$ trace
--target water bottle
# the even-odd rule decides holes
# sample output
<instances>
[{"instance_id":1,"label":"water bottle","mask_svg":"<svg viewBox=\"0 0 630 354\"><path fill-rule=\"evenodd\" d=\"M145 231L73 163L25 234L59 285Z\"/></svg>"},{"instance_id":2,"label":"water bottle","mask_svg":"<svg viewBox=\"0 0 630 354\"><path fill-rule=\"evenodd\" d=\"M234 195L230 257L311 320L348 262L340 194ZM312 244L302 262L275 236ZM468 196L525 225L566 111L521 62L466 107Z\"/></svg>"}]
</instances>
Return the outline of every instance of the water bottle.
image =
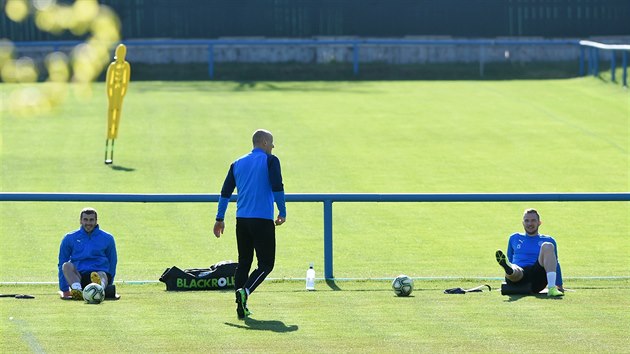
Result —
<instances>
[{"instance_id":1,"label":"water bottle","mask_svg":"<svg viewBox=\"0 0 630 354\"><path fill-rule=\"evenodd\" d=\"M315 290L315 275L314 264L311 262L306 274L306 290Z\"/></svg>"}]
</instances>

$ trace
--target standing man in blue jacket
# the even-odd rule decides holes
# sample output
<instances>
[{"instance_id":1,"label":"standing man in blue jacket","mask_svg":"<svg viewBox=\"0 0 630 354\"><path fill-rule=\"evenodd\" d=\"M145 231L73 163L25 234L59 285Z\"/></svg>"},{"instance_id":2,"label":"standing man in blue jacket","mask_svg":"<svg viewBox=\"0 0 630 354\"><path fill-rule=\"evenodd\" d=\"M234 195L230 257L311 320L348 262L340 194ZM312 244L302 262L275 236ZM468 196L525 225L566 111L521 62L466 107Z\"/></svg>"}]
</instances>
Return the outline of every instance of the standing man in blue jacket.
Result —
<instances>
[{"instance_id":1,"label":"standing man in blue jacket","mask_svg":"<svg viewBox=\"0 0 630 354\"><path fill-rule=\"evenodd\" d=\"M539 213L534 209L527 209L524 213L522 223L526 234L516 233L511 235L508 242L507 257L501 250L497 250L495 254L497 262L505 271L505 277L508 282L530 282L532 293L538 293L546 287L548 288L548 296L553 297L563 296L563 283L561 269L558 260L557 245L555 240L550 236L539 234L538 230L541 223Z\"/></svg>"},{"instance_id":2,"label":"standing man in blue jacket","mask_svg":"<svg viewBox=\"0 0 630 354\"><path fill-rule=\"evenodd\" d=\"M259 286L273 269L275 261L276 242L275 237L275 227L283 224L286 219L286 212L284 191L279 158L271 154L274 147L273 136L269 131L260 129L254 132L252 139L253 143L253 151L241 157L231 164L221 190L213 233L218 239L224 231L225 226L224 218L230 198L235 188L238 190L236 217L236 234L238 253L238 265L235 275L235 281L237 312L238 319L242 319L251 314L247 307L248 296ZM249 275L255 250L258 267ZM274 218L274 200L279 211L278 216Z\"/></svg>"},{"instance_id":3,"label":"standing man in blue jacket","mask_svg":"<svg viewBox=\"0 0 630 354\"><path fill-rule=\"evenodd\" d=\"M97 211L92 208L84 208L80 215L80 229L67 234L63 239L60 246L58 267L59 289L61 290L63 299L83 300L82 289L90 283L98 283L105 289L113 283L116 272L117 260L117 252L114 237L110 234L100 229L97 220Z\"/></svg>"}]
</instances>

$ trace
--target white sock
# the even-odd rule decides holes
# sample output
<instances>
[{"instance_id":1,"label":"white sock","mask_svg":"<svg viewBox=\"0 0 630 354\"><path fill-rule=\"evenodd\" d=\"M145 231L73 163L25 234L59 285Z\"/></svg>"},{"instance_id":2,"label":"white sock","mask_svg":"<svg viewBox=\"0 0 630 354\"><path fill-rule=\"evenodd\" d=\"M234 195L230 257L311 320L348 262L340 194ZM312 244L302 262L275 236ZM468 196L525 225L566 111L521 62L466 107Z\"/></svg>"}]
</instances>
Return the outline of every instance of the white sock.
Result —
<instances>
[{"instance_id":1,"label":"white sock","mask_svg":"<svg viewBox=\"0 0 630 354\"><path fill-rule=\"evenodd\" d=\"M546 274L547 276L548 284L547 288L551 288L556 286L556 272L547 272Z\"/></svg>"},{"instance_id":2,"label":"white sock","mask_svg":"<svg viewBox=\"0 0 630 354\"><path fill-rule=\"evenodd\" d=\"M74 283L71 285L71 289L78 290L82 290L81 284L77 282L78 283Z\"/></svg>"},{"instance_id":3,"label":"white sock","mask_svg":"<svg viewBox=\"0 0 630 354\"><path fill-rule=\"evenodd\" d=\"M100 276L100 273L99 276L100 280L100 284L103 288L104 290L106 286L105 282L105 278Z\"/></svg>"}]
</instances>

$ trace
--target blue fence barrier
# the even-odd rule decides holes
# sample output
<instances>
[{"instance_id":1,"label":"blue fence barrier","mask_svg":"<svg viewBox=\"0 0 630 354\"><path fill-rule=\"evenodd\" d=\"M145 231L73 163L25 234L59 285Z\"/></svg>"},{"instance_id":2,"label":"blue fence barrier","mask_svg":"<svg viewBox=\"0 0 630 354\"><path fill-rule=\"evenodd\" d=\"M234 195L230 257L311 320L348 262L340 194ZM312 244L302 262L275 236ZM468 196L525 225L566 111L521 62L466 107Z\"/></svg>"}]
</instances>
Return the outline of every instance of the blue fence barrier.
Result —
<instances>
[{"instance_id":1,"label":"blue fence barrier","mask_svg":"<svg viewBox=\"0 0 630 354\"><path fill-rule=\"evenodd\" d=\"M579 40L563 39L518 40L510 39L361 39L356 39L278 39L204 39L140 40L127 40L123 42L127 47L140 46L207 46L208 74L210 79L214 78L215 70L214 47L219 46L342 46L352 48L352 65L354 75L358 75L360 71L359 63L361 47L368 46L445 46L449 45L466 46L479 46L479 71L480 77L484 77L484 69L487 61L484 48L496 46L545 46L568 45L579 47ZM14 42L15 47L51 47L56 51L63 47L70 47L82 43L78 41L34 41L32 42ZM582 57L579 62L584 62Z\"/></svg>"},{"instance_id":2,"label":"blue fence barrier","mask_svg":"<svg viewBox=\"0 0 630 354\"><path fill-rule=\"evenodd\" d=\"M596 77L599 72L599 50L609 50L611 54L611 69L612 81L615 81L616 53L621 52L621 65L623 69L622 84L627 87L628 50L630 52L630 45L600 43L586 40L555 39L539 40L483 39L351 39L333 39L329 40L311 39L284 39L280 40L272 39L261 40L251 39L203 39L193 40L186 39L174 40L128 40L123 43L128 46L157 46L161 45L178 46L207 46L208 74L210 79L214 79L215 71L214 46L236 46L240 45L257 46L342 46L351 47L353 51L352 59L354 76L359 74L359 54L361 46L439 46L444 45L479 46L479 71L480 77L484 76L485 61L483 48L495 46L537 46L574 45L579 47L579 76L586 75L584 63L588 63L588 73ZM65 47L72 47L82 43L78 41L33 41L31 42L14 42L15 47L49 47L56 51ZM588 49L588 53L584 52Z\"/></svg>"},{"instance_id":3,"label":"blue fence barrier","mask_svg":"<svg viewBox=\"0 0 630 354\"><path fill-rule=\"evenodd\" d=\"M599 76L599 61L600 59L599 50L603 50L610 51L610 59L611 81L616 82L616 75L617 63L616 59L617 53L621 53L622 79L622 86L627 87L627 79L628 55L630 51L630 45L621 45L605 44L591 41L583 40L579 42L580 46L580 76L584 76L584 70L585 48L588 49L588 73L593 76Z\"/></svg>"},{"instance_id":4,"label":"blue fence barrier","mask_svg":"<svg viewBox=\"0 0 630 354\"><path fill-rule=\"evenodd\" d=\"M324 271L326 279L334 279L333 272L333 215L332 208L333 202L520 202L524 201L543 202L609 202L630 201L630 192L611 192L609 193L448 193L400 194L286 194L286 202L322 202L324 207ZM0 197L0 202L129 202L152 203L201 203L218 202L220 194L144 194L90 193L43 193L1 192ZM230 201L236 201L238 195L233 195Z\"/></svg>"}]
</instances>

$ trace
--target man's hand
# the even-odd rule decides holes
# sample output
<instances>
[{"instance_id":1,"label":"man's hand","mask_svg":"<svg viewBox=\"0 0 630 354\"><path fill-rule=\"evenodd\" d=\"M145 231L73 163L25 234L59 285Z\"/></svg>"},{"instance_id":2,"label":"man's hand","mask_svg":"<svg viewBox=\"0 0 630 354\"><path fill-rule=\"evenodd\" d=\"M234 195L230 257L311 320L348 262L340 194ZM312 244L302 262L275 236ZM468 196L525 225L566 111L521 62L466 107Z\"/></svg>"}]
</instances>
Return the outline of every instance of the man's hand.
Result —
<instances>
[{"instance_id":1,"label":"man's hand","mask_svg":"<svg viewBox=\"0 0 630 354\"><path fill-rule=\"evenodd\" d=\"M282 225L286 220L286 218L279 215L278 215L277 219L275 221L275 225L278 226Z\"/></svg>"},{"instance_id":2,"label":"man's hand","mask_svg":"<svg viewBox=\"0 0 630 354\"><path fill-rule=\"evenodd\" d=\"M221 234L223 234L225 226L225 225L224 221L216 221L214 225L213 231L214 235L218 238L220 238Z\"/></svg>"}]
</instances>

